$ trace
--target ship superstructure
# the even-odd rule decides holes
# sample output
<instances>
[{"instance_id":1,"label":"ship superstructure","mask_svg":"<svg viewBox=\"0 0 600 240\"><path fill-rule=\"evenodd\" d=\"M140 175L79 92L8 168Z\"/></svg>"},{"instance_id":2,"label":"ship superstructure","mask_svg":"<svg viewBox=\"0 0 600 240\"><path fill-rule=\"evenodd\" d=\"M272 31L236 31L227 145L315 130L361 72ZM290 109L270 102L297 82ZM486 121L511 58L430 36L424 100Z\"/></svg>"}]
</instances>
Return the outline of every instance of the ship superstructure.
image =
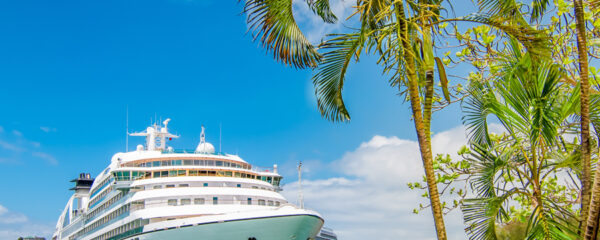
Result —
<instances>
[{"instance_id":1,"label":"ship superstructure","mask_svg":"<svg viewBox=\"0 0 600 240\"><path fill-rule=\"evenodd\" d=\"M168 133L169 118L161 126L154 124L144 131L129 135L146 137L146 144L137 146L135 151L114 154L109 166L93 179L89 174L80 174L79 178L73 180L75 183L74 192L58 220L53 240L111 240L124 239L131 240L154 239L258 240L313 239L323 224L323 219L318 213L300 208L291 204L279 193L282 176L278 174L277 165L270 168L261 168L253 166L238 156L216 152L214 146L206 141L203 126L200 141L195 150L176 150L167 146L167 142L180 136Z\"/></svg>"}]
</instances>

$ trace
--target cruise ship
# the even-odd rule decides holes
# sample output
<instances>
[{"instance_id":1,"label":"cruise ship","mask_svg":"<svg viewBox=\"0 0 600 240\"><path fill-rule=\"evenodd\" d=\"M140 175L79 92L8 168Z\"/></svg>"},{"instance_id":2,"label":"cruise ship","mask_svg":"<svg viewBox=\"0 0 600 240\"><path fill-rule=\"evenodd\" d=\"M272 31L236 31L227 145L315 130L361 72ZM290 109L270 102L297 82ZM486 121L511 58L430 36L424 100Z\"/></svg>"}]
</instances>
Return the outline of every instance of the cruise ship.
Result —
<instances>
[{"instance_id":1,"label":"cruise ship","mask_svg":"<svg viewBox=\"0 0 600 240\"><path fill-rule=\"evenodd\" d=\"M288 202L279 192L282 176L278 174L277 165L270 168L260 168L252 165L238 156L216 152L213 145L205 141L204 127L197 147L192 150L177 150L167 146L167 142L180 136L168 133L168 119L161 124L154 124L141 132L128 135L146 137L145 145L138 145L135 151L114 154L107 168L94 178L85 173L74 180L73 194L68 201L58 220L52 240L163 240L167 239L196 240L314 240L325 222L319 213L301 208Z\"/></svg>"}]
</instances>

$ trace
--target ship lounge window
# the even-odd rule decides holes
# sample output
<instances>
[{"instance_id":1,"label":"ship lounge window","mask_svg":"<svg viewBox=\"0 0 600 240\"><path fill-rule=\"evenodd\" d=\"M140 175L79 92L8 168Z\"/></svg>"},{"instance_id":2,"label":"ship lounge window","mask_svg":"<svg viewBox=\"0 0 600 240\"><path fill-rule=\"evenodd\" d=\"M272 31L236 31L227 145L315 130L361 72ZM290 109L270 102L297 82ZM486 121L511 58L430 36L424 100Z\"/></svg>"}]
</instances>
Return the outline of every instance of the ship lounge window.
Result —
<instances>
[{"instance_id":1,"label":"ship lounge window","mask_svg":"<svg viewBox=\"0 0 600 240\"><path fill-rule=\"evenodd\" d=\"M248 205L252 205L252 198L247 198L247 203Z\"/></svg>"},{"instance_id":2,"label":"ship lounge window","mask_svg":"<svg viewBox=\"0 0 600 240\"><path fill-rule=\"evenodd\" d=\"M203 185L204 187L208 187L208 183L203 183Z\"/></svg>"},{"instance_id":3,"label":"ship lounge window","mask_svg":"<svg viewBox=\"0 0 600 240\"><path fill-rule=\"evenodd\" d=\"M161 177L168 177L168 173L170 172L166 171L161 171Z\"/></svg>"},{"instance_id":4,"label":"ship lounge window","mask_svg":"<svg viewBox=\"0 0 600 240\"><path fill-rule=\"evenodd\" d=\"M223 165L223 161L216 161L216 166L218 166L222 167Z\"/></svg>"},{"instance_id":5,"label":"ship lounge window","mask_svg":"<svg viewBox=\"0 0 600 240\"><path fill-rule=\"evenodd\" d=\"M198 171L196 170L189 170L189 176L198 176Z\"/></svg>"},{"instance_id":6,"label":"ship lounge window","mask_svg":"<svg viewBox=\"0 0 600 240\"><path fill-rule=\"evenodd\" d=\"M265 204L265 200L259 199L258 201L258 205L260 205L264 206Z\"/></svg>"},{"instance_id":7,"label":"ship lounge window","mask_svg":"<svg viewBox=\"0 0 600 240\"><path fill-rule=\"evenodd\" d=\"M193 160L184 160L184 165L189 166L189 165L193 165Z\"/></svg>"},{"instance_id":8,"label":"ship lounge window","mask_svg":"<svg viewBox=\"0 0 600 240\"><path fill-rule=\"evenodd\" d=\"M226 167L230 167L231 163L229 162L224 162L224 166Z\"/></svg>"},{"instance_id":9,"label":"ship lounge window","mask_svg":"<svg viewBox=\"0 0 600 240\"><path fill-rule=\"evenodd\" d=\"M152 166L155 167L159 167L161 164L161 162L159 161L154 161L153 163L152 161Z\"/></svg>"},{"instance_id":10,"label":"ship lounge window","mask_svg":"<svg viewBox=\"0 0 600 240\"><path fill-rule=\"evenodd\" d=\"M189 184L179 184L179 187L189 187Z\"/></svg>"},{"instance_id":11,"label":"ship lounge window","mask_svg":"<svg viewBox=\"0 0 600 240\"><path fill-rule=\"evenodd\" d=\"M178 200L176 199L169 199L168 201L168 205L171 206L177 206Z\"/></svg>"},{"instance_id":12,"label":"ship lounge window","mask_svg":"<svg viewBox=\"0 0 600 240\"><path fill-rule=\"evenodd\" d=\"M172 163L170 163L174 166L181 166L182 164L182 160L172 160Z\"/></svg>"},{"instance_id":13,"label":"ship lounge window","mask_svg":"<svg viewBox=\"0 0 600 240\"><path fill-rule=\"evenodd\" d=\"M173 188L176 186L174 185L166 185L166 188Z\"/></svg>"},{"instance_id":14,"label":"ship lounge window","mask_svg":"<svg viewBox=\"0 0 600 240\"><path fill-rule=\"evenodd\" d=\"M208 166L214 166L215 165L215 161L213 160L207 160L205 162L207 167Z\"/></svg>"},{"instance_id":15,"label":"ship lounge window","mask_svg":"<svg viewBox=\"0 0 600 240\"><path fill-rule=\"evenodd\" d=\"M160 172L153 172L153 178L156 178L160 177Z\"/></svg>"},{"instance_id":16,"label":"ship lounge window","mask_svg":"<svg viewBox=\"0 0 600 240\"><path fill-rule=\"evenodd\" d=\"M171 161L161 161L161 166L170 166L171 165Z\"/></svg>"},{"instance_id":17,"label":"ship lounge window","mask_svg":"<svg viewBox=\"0 0 600 240\"><path fill-rule=\"evenodd\" d=\"M178 176L186 176L186 170L178 170Z\"/></svg>"},{"instance_id":18,"label":"ship lounge window","mask_svg":"<svg viewBox=\"0 0 600 240\"><path fill-rule=\"evenodd\" d=\"M218 197L213 197L213 205L217 205L218 203Z\"/></svg>"},{"instance_id":19,"label":"ship lounge window","mask_svg":"<svg viewBox=\"0 0 600 240\"><path fill-rule=\"evenodd\" d=\"M191 204L191 200L189 199L181 199L181 205L190 205Z\"/></svg>"},{"instance_id":20,"label":"ship lounge window","mask_svg":"<svg viewBox=\"0 0 600 240\"><path fill-rule=\"evenodd\" d=\"M177 176L177 172L179 171L176 170L171 170L173 171L169 171L168 176L171 177Z\"/></svg>"},{"instance_id":21,"label":"ship lounge window","mask_svg":"<svg viewBox=\"0 0 600 240\"><path fill-rule=\"evenodd\" d=\"M267 203L268 206L273 206L274 204L275 203L271 200L270 199Z\"/></svg>"},{"instance_id":22,"label":"ship lounge window","mask_svg":"<svg viewBox=\"0 0 600 240\"><path fill-rule=\"evenodd\" d=\"M226 173L225 171L225 176L232 177L232 172L231 171L227 171Z\"/></svg>"},{"instance_id":23,"label":"ship lounge window","mask_svg":"<svg viewBox=\"0 0 600 240\"><path fill-rule=\"evenodd\" d=\"M163 187L160 185L157 185L153 186L153 189L160 189Z\"/></svg>"},{"instance_id":24,"label":"ship lounge window","mask_svg":"<svg viewBox=\"0 0 600 240\"><path fill-rule=\"evenodd\" d=\"M195 198L194 200L194 204L198 205L202 205L205 204L205 199L203 198Z\"/></svg>"}]
</instances>

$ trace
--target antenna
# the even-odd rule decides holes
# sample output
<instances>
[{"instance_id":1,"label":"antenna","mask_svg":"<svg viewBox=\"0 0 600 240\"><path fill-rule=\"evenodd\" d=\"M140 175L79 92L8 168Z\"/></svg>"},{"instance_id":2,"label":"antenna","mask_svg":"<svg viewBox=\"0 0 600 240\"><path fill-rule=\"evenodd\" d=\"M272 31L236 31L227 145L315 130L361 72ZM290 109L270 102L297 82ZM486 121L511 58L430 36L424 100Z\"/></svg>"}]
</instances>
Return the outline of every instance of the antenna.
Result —
<instances>
[{"instance_id":1,"label":"antenna","mask_svg":"<svg viewBox=\"0 0 600 240\"><path fill-rule=\"evenodd\" d=\"M301 179L302 172L301 169L302 165L302 161L300 161L298 165L298 178L299 192L298 201L301 209L304 209L303 194Z\"/></svg>"},{"instance_id":2,"label":"antenna","mask_svg":"<svg viewBox=\"0 0 600 240\"><path fill-rule=\"evenodd\" d=\"M128 135L129 137L128 128L128 105L126 105L126 147L125 152L129 151L128 150Z\"/></svg>"},{"instance_id":3,"label":"antenna","mask_svg":"<svg viewBox=\"0 0 600 240\"><path fill-rule=\"evenodd\" d=\"M222 153L222 123L220 123L219 126L219 153Z\"/></svg>"}]
</instances>

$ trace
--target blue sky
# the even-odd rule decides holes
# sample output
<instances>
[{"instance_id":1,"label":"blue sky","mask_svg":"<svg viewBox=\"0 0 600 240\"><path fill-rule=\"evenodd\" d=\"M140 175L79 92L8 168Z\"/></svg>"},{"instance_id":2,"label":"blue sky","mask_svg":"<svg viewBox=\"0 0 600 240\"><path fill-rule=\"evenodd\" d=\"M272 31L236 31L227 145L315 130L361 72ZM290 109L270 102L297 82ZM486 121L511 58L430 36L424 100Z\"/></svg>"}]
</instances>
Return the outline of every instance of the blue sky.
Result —
<instances>
[{"instance_id":1,"label":"blue sky","mask_svg":"<svg viewBox=\"0 0 600 240\"><path fill-rule=\"evenodd\" d=\"M170 144L176 148L194 148L198 141L201 125L207 126L207 139L218 147L220 124L224 152L237 153L246 160L259 166L282 165L286 184L294 181L293 166L299 159L313 164L306 179L315 181L340 178L361 178L340 170L335 163L375 136L415 140L415 135L408 107L389 85L372 58L366 57L350 68L344 95L353 118L350 123L331 123L321 118L316 108L309 71L296 69L278 64L246 34L246 26L241 4L236 1L151 0L55 1L21 0L2 2L0 9L0 142L0 190L0 216L23 216L28 224L53 226L69 195L70 182L80 171L96 174L107 165L113 153L125 150L126 112L129 108L129 131L142 131L154 117L171 118L170 128L182 136ZM441 132L460 125L459 105L434 114L433 131ZM304 29L311 35L341 27L315 25L309 17L297 16ZM130 137L130 149L143 142L138 138ZM10 224L0 221L0 232ZM339 4L345 14L351 11ZM342 224L333 222L334 227L343 228Z\"/></svg>"}]
</instances>

